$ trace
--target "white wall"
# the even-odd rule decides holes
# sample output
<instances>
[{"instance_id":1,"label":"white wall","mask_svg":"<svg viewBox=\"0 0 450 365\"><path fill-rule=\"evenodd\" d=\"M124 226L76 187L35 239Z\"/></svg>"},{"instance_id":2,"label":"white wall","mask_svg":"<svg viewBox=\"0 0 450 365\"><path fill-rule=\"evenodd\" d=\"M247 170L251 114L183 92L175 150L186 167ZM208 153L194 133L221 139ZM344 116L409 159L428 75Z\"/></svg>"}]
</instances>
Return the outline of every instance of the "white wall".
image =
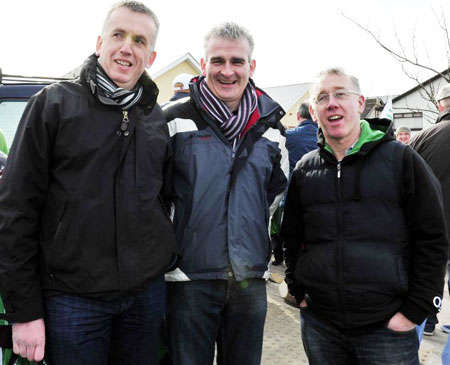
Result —
<instances>
[{"instance_id":1,"label":"white wall","mask_svg":"<svg viewBox=\"0 0 450 365\"><path fill-rule=\"evenodd\" d=\"M438 109L434 104L426 100L427 98L426 94L422 89L418 89L402 98L393 102L393 109L395 126L403 125L407 125L412 129L425 129L434 124L438 115ZM426 85L427 90L434 90L435 96L440 88L447 82L442 78ZM405 113L422 113L422 116L414 115L410 115L405 118L396 117L396 114Z\"/></svg>"}]
</instances>

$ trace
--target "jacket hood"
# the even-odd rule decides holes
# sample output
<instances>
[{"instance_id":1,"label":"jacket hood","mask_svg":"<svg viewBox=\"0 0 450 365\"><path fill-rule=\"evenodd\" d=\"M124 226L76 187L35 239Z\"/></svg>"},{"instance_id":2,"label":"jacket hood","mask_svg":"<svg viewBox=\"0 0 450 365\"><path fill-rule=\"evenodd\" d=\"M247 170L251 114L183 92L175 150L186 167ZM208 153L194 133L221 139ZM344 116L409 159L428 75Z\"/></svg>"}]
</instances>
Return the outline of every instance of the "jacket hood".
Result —
<instances>
[{"instance_id":1,"label":"jacket hood","mask_svg":"<svg viewBox=\"0 0 450 365\"><path fill-rule=\"evenodd\" d=\"M382 118L367 118L360 121L362 132L358 140L352 150L351 154L356 154L365 155L371 151L376 146L387 141L395 140L393 123L391 120ZM321 149L333 153L326 140L322 128L319 128L318 133L318 144Z\"/></svg>"},{"instance_id":2,"label":"jacket hood","mask_svg":"<svg viewBox=\"0 0 450 365\"><path fill-rule=\"evenodd\" d=\"M443 120L450 120L450 108L439 113L436 123L438 123L442 121Z\"/></svg>"},{"instance_id":3,"label":"jacket hood","mask_svg":"<svg viewBox=\"0 0 450 365\"><path fill-rule=\"evenodd\" d=\"M83 64L82 69L80 73L80 79L81 83L88 87L93 95L97 95L97 87L96 68L98 56L94 53L85 60ZM138 104L143 104L148 106L149 112L156 103L158 94L159 94L159 89L153 81L148 75L145 70L142 75L137 82L143 86L143 94L141 99Z\"/></svg>"}]
</instances>

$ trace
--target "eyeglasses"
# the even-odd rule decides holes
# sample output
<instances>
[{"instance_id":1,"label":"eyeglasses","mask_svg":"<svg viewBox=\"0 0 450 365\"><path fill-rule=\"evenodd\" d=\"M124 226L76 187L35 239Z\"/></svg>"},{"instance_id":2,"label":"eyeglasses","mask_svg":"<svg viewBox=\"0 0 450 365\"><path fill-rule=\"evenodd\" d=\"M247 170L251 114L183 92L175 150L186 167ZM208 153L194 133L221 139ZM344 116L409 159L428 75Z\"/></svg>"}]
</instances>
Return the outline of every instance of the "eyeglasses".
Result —
<instances>
[{"instance_id":1,"label":"eyeglasses","mask_svg":"<svg viewBox=\"0 0 450 365\"><path fill-rule=\"evenodd\" d=\"M315 98L313 99L316 104L319 105L324 105L328 103L330 99L331 94L336 100L341 101L347 100L349 98L350 94L358 95L359 97L360 93L353 91L342 89L334 92L328 93L324 93L320 94Z\"/></svg>"}]
</instances>

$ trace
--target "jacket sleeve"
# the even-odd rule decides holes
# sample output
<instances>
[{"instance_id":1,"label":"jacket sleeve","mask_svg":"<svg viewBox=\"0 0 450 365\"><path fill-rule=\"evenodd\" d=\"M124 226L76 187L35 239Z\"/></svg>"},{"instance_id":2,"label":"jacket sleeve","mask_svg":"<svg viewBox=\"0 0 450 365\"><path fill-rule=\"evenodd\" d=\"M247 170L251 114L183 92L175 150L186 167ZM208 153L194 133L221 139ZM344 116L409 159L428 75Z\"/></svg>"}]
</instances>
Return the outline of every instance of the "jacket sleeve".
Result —
<instances>
[{"instance_id":1,"label":"jacket sleeve","mask_svg":"<svg viewBox=\"0 0 450 365\"><path fill-rule=\"evenodd\" d=\"M284 131L284 127L282 127L280 122L278 122L280 125L278 129L279 133L279 139L278 144L279 152L272 174L271 180L269 185L268 194L268 201L270 205L270 216L272 216L276 210L285 192L287 185L289 173L289 160L288 151L286 147L286 139Z\"/></svg>"},{"instance_id":2,"label":"jacket sleeve","mask_svg":"<svg viewBox=\"0 0 450 365\"><path fill-rule=\"evenodd\" d=\"M298 283L295 277L295 270L299 255L301 254L301 249L304 235L303 222L300 201L300 195L298 189L299 170L294 170L294 172L289 187L285 207L281 230L281 237L284 241L284 257L286 264L286 278L285 278L290 294L295 296L296 300L300 303L305 294L305 287Z\"/></svg>"},{"instance_id":3,"label":"jacket sleeve","mask_svg":"<svg viewBox=\"0 0 450 365\"><path fill-rule=\"evenodd\" d=\"M405 151L403 158L403 183L405 198L404 210L408 226L411 233L412 251L412 261L410 268L408 296L400 310L408 319L417 324L421 324L428 314L440 311L443 293L445 271L448 255L448 240L443 208L442 196L439 182L427 164L415 151L408 147Z\"/></svg>"},{"instance_id":4,"label":"jacket sleeve","mask_svg":"<svg viewBox=\"0 0 450 365\"><path fill-rule=\"evenodd\" d=\"M5 311L0 317L11 322L26 322L40 318L44 316L42 295L38 271L39 233L38 229L39 225L40 210L46 195L48 183L51 145L50 140L50 132L42 111L45 97L45 91L30 99L21 119L0 185L0 292L4 303ZM54 114L50 110L48 115Z\"/></svg>"}]
</instances>

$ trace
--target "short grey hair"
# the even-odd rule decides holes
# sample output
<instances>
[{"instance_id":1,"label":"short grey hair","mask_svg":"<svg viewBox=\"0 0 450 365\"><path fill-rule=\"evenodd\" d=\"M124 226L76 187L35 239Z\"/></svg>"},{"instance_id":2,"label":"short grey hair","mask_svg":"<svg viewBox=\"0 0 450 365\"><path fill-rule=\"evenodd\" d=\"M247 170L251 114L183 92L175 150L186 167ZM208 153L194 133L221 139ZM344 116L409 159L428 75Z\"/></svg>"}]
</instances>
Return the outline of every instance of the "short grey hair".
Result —
<instances>
[{"instance_id":1,"label":"short grey hair","mask_svg":"<svg viewBox=\"0 0 450 365\"><path fill-rule=\"evenodd\" d=\"M332 67L334 68L329 68L324 70L319 73L315 82L311 90L310 97L310 102L313 103L316 96L316 90L319 83L327 76L332 75L348 77L351 81L356 92L361 93L361 90L359 80L355 76L345 73L345 71L340 67Z\"/></svg>"},{"instance_id":2,"label":"short grey hair","mask_svg":"<svg viewBox=\"0 0 450 365\"><path fill-rule=\"evenodd\" d=\"M107 25L110 17L113 12L121 7L125 7L133 12L147 15L153 20L155 27L155 33L152 42L151 49L153 52L156 42L157 36L159 31L160 23L155 13L149 8L144 4L138 1L124 0L112 5L106 16L102 29L102 34L104 34Z\"/></svg>"},{"instance_id":3,"label":"short grey hair","mask_svg":"<svg viewBox=\"0 0 450 365\"><path fill-rule=\"evenodd\" d=\"M204 50L206 60L207 58L207 51L209 43L211 39L216 38L232 41L236 40L245 39L248 41L250 47L249 62L251 59L254 48L254 41L252 36L249 31L245 28L233 22L224 22L215 26L205 35L204 40Z\"/></svg>"}]
</instances>

